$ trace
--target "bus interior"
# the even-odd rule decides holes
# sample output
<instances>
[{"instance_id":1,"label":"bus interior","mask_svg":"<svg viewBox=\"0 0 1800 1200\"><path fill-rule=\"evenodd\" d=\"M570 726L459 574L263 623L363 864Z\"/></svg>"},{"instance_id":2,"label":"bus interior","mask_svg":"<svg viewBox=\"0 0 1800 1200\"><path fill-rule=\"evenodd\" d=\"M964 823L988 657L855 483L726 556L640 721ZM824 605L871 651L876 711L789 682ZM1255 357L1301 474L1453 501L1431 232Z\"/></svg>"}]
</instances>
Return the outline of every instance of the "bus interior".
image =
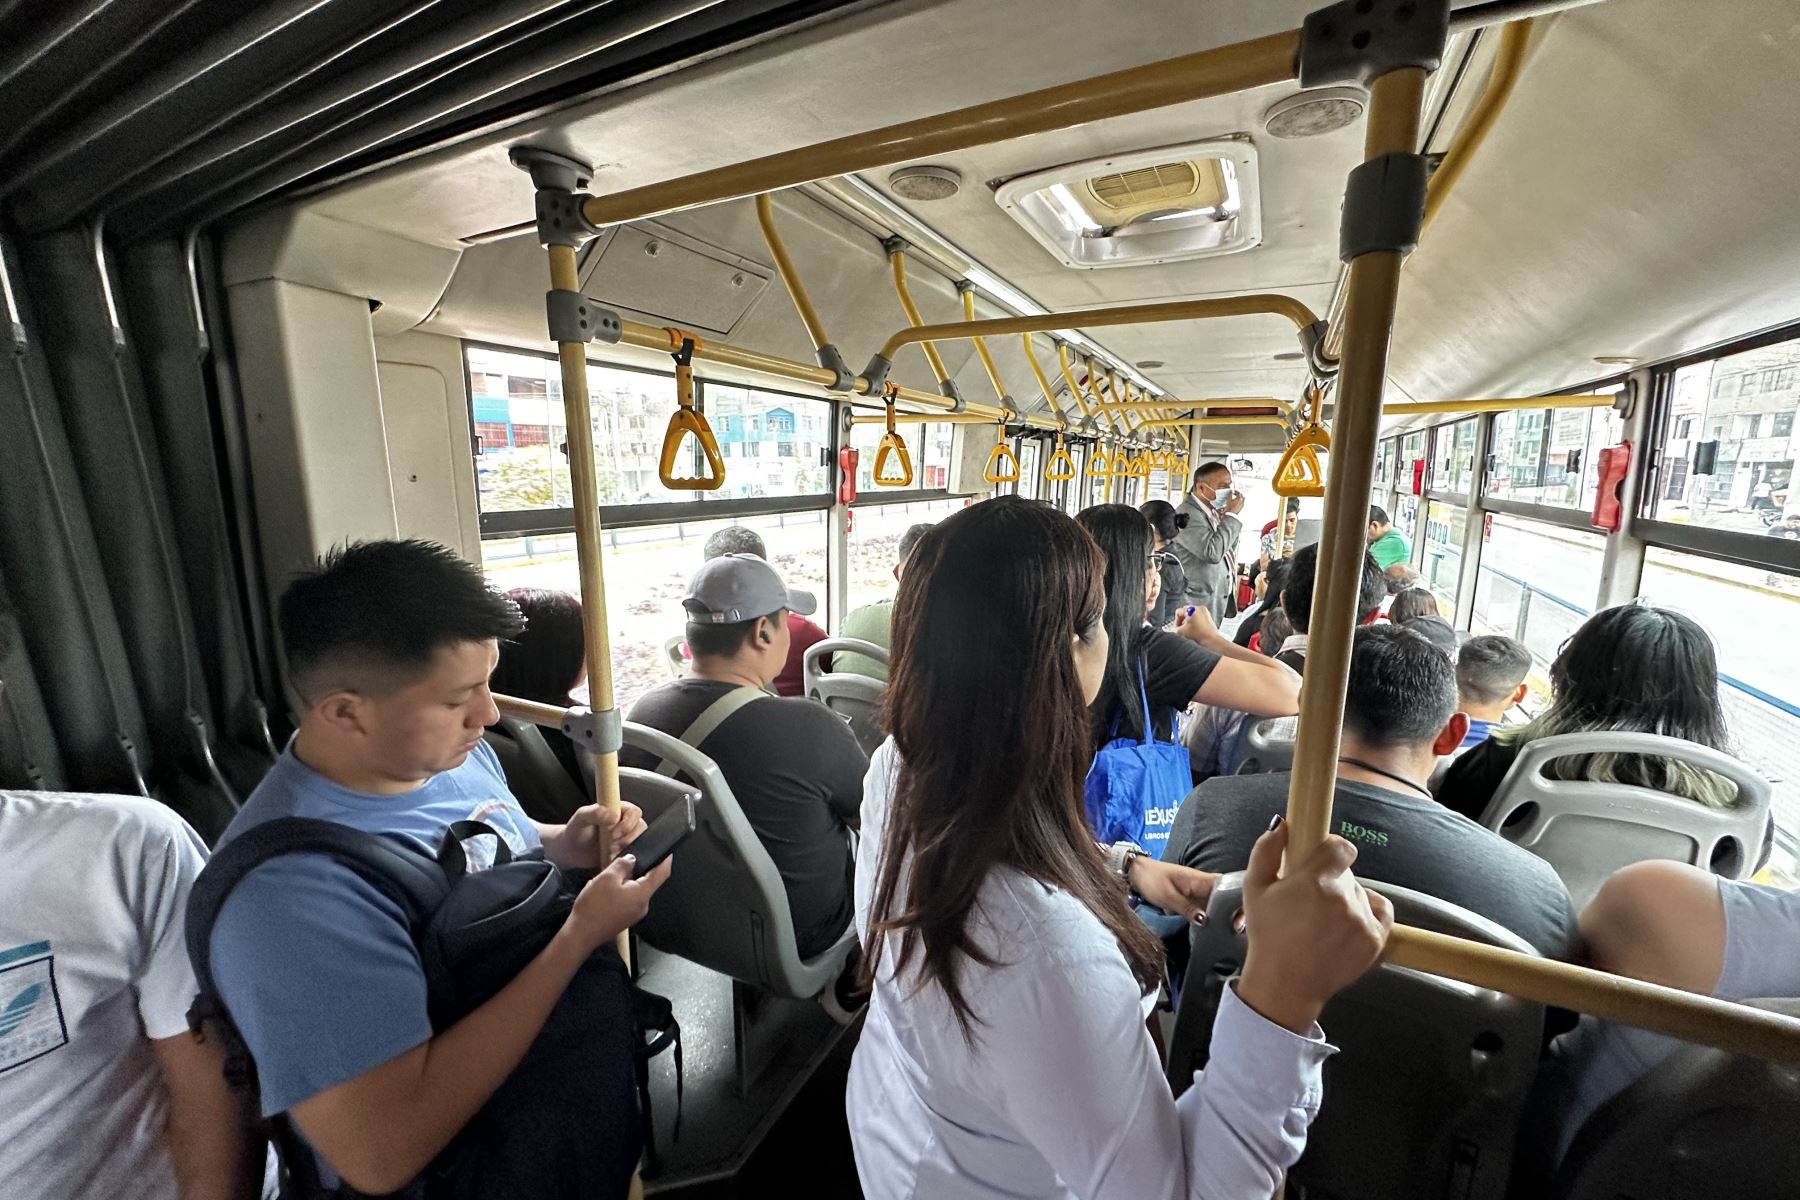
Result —
<instances>
[{"instance_id":1,"label":"bus interior","mask_svg":"<svg viewBox=\"0 0 1800 1200\"><path fill-rule=\"evenodd\" d=\"M1061 507L1180 498L1196 464L1228 460L1249 497L1245 544L1297 494L1303 524L1382 505L1456 630L1515 636L1533 652L1532 712L1559 646L1590 613L1640 598L1687 612L1713 637L1737 757L1771 784L1775 842L1760 881L1800 886L1800 505L1800 246L1786 213L1800 179L1800 7L1790 0L1455 3L1440 65L1424 81L1417 148L1435 173L1364 423L1380 408L1368 489L1333 490L1354 415L1333 347L1350 287L1340 241L1347 178L1364 159L1372 89L1282 77L1239 88L1181 84L1184 57L1298 30L1319 1L1017 0L365 0L361 3L76 0L0 8L0 337L0 588L17 614L16 651L0 665L0 787L150 795L215 839L293 729L271 613L290 572L349 539L424 538L480 563L495 586L583 590L581 521L597 522L610 699L619 711L680 670L681 594L709 533L734 524L756 529L787 582L818 594L822 627L887 594L900 532L1000 493ZM682 1092L667 1056L652 1065L656 1153L643 1178L649 1195L859 1194L841 1109L855 1032L764 980L731 977L640 939L642 980L675 1000L687 1043ZM1043 103L921 154L926 119L1039 93ZM544 248L559 191L594 196L562 280ZM1045 90L1101 78L1137 97L1091 115ZM588 434L566 421L567 349L585 342ZM834 171L833 141L893 126L910 132ZM553 809L567 798L516 757L520 800ZM665 429L686 410L710 425L665 463ZM583 302L580 342L552 337L552 323ZM773 161L787 174L767 189L739 165ZM988 320L983 337L907 330ZM1796 1055L1791 1021L1768 1036ZM570 478L586 441L594 473Z\"/></svg>"}]
</instances>

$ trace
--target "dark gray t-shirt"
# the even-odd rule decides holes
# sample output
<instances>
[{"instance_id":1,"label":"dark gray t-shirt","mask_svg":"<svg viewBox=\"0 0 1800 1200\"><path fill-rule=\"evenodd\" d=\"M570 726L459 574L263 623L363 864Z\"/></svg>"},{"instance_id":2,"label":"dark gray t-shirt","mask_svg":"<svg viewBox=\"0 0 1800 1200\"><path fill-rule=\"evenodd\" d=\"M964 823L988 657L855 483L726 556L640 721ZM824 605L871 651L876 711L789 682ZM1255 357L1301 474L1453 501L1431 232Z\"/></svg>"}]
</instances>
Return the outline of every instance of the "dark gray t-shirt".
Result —
<instances>
[{"instance_id":1,"label":"dark gray t-shirt","mask_svg":"<svg viewBox=\"0 0 1800 1200\"><path fill-rule=\"evenodd\" d=\"M741 707L702 741L699 749L716 763L784 882L801 957L811 957L830 947L850 924L854 862L847 829L858 821L868 760L845 723L827 708L810 699L767 697ZM738 685L689 677L664 684L642 697L632 708L628 720L680 737L706 709ZM622 766L655 769L656 757L628 747L619 753Z\"/></svg>"},{"instance_id":2,"label":"dark gray t-shirt","mask_svg":"<svg viewBox=\"0 0 1800 1200\"><path fill-rule=\"evenodd\" d=\"M1358 846L1355 873L1368 879L1404 887L1453 903L1516 933L1545 956L1566 960L1573 956L1577 934L1576 913L1565 885L1548 863L1472 821L1425 798L1356 781L1338 781L1331 828ZM1272 817L1286 811L1291 774L1279 773L1215 777L1196 788L1179 807L1164 858L1202 870L1222 873L1244 869L1253 843L1268 829Z\"/></svg>"}]
</instances>

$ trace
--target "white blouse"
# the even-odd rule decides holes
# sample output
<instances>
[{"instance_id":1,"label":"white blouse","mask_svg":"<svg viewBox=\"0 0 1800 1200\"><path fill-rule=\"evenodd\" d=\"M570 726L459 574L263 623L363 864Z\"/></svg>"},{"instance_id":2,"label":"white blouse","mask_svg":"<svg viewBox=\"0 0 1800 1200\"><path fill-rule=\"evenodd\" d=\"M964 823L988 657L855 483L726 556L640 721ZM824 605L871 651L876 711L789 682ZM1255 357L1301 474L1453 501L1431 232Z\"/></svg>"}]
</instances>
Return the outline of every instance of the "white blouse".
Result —
<instances>
[{"instance_id":1,"label":"white blouse","mask_svg":"<svg viewBox=\"0 0 1800 1200\"><path fill-rule=\"evenodd\" d=\"M893 978L900 937L890 935L848 1084L848 1119L863 1189L869 1200L1177 1200L1267 1200L1300 1152L1322 1097L1321 1066L1333 1051L1316 1027L1302 1038L1258 1016L1228 987L1214 1028L1210 1064L1178 1102L1172 1098L1144 1023L1139 986L1111 934L1076 898L1009 870L997 870L983 886L970 932L997 965L961 964L959 979L976 1023L968 1043L940 988ZM873 757L865 785L856 885L856 921L865 942L887 809L901 760L891 738Z\"/></svg>"}]
</instances>

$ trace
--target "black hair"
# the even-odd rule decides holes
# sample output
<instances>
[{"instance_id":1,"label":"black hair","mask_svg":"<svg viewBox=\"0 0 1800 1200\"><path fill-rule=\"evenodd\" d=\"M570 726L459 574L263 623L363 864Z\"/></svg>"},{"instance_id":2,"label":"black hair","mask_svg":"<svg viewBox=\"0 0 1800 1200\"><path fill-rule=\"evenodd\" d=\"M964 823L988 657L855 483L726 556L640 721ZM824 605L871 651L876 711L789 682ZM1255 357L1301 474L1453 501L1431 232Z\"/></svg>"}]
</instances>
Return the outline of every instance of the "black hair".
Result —
<instances>
[{"instance_id":1,"label":"black hair","mask_svg":"<svg viewBox=\"0 0 1800 1200\"><path fill-rule=\"evenodd\" d=\"M1369 523L1383 525L1391 525L1391 518L1386 509L1379 505L1371 504Z\"/></svg>"},{"instance_id":2,"label":"black hair","mask_svg":"<svg viewBox=\"0 0 1800 1200\"><path fill-rule=\"evenodd\" d=\"M1441 618L1442 614L1436 598L1426 587L1410 587L1400 592L1395 598L1389 611L1389 620L1396 624L1402 624L1415 619L1427 617Z\"/></svg>"},{"instance_id":3,"label":"black hair","mask_svg":"<svg viewBox=\"0 0 1800 1200\"><path fill-rule=\"evenodd\" d=\"M580 678L586 661L581 602L569 593L551 589L521 588L506 593L526 620L526 628L511 640L501 642L498 664L489 681L493 692L566 708L574 704L570 694Z\"/></svg>"},{"instance_id":4,"label":"black hair","mask_svg":"<svg viewBox=\"0 0 1800 1200\"><path fill-rule=\"evenodd\" d=\"M1264 594L1263 610L1271 610L1280 608L1280 594L1289 581L1292 571L1292 558L1273 559L1263 573L1267 581Z\"/></svg>"},{"instance_id":5,"label":"black hair","mask_svg":"<svg viewBox=\"0 0 1800 1200\"><path fill-rule=\"evenodd\" d=\"M768 556L764 540L757 532L741 525L732 525L718 530L709 536L703 546L703 560L708 561L731 554L747 554L766 560Z\"/></svg>"},{"instance_id":6,"label":"black hair","mask_svg":"<svg viewBox=\"0 0 1800 1200\"><path fill-rule=\"evenodd\" d=\"M1188 527L1191 517L1189 513L1179 511L1166 500L1156 499L1142 504L1138 510L1151 524L1156 537L1165 542L1173 541L1180 532Z\"/></svg>"},{"instance_id":7,"label":"black hair","mask_svg":"<svg viewBox=\"0 0 1800 1200\"><path fill-rule=\"evenodd\" d=\"M763 616L744 621L728 623L687 622L685 636L687 644L693 656L723 657L736 654L746 645Z\"/></svg>"},{"instance_id":8,"label":"black hair","mask_svg":"<svg viewBox=\"0 0 1800 1200\"><path fill-rule=\"evenodd\" d=\"M487 585L480 570L444 546L422 540L351 542L333 549L289 584L278 602L278 626L293 686L308 704L334 690L377 692L403 687L425 674L438 651L462 643L512 639L525 628L517 605Z\"/></svg>"},{"instance_id":9,"label":"black hair","mask_svg":"<svg viewBox=\"0 0 1800 1200\"><path fill-rule=\"evenodd\" d=\"M1377 747L1420 746L1434 741L1458 706L1455 676L1449 657L1420 634L1408 628L1389 624L1360 627L1354 634L1343 720L1344 728L1364 742Z\"/></svg>"},{"instance_id":10,"label":"black hair","mask_svg":"<svg viewBox=\"0 0 1800 1200\"><path fill-rule=\"evenodd\" d=\"M1458 640L1456 632L1449 622L1438 615L1427 614L1394 623L1424 638L1454 662L1458 649Z\"/></svg>"},{"instance_id":11,"label":"black hair","mask_svg":"<svg viewBox=\"0 0 1800 1200\"><path fill-rule=\"evenodd\" d=\"M917 523L908 527L900 536L897 548L896 559L897 565L903 566L915 544L933 527L930 523Z\"/></svg>"},{"instance_id":12,"label":"black hair","mask_svg":"<svg viewBox=\"0 0 1800 1200\"><path fill-rule=\"evenodd\" d=\"M1259 652L1268 657L1275 657L1280 653L1282 644L1294 631L1291 621L1284 610L1277 605L1265 615L1258 631L1260 638L1258 645Z\"/></svg>"},{"instance_id":13,"label":"black hair","mask_svg":"<svg viewBox=\"0 0 1800 1200\"><path fill-rule=\"evenodd\" d=\"M1192 479L1196 484L1209 477L1222 472L1229 474L1230 468L1227 463L1217 460L1212 460L1202 464L1194 471Z\"/></svg>"},{"instance_id":14,"label":"black hair","mask_svg":"<svg viewBox=\"0 0 1800 1200\"><path fill-rule=\"evenodd\" d=\"M1532 663L1531 653L1523 644L1512 638L1499 635L1481 635L1470 639L1461 646L1456 659L1456 674L1459 691L1464 698L1479 704L1492 704L1507 699L1526 678Z\"/></svg>"},{"instance_id":15,"label":"black hair","mask_svg":"<svg viewBox=\"0 0 1800 1200\"><path fill-rule=\"evenodd\" d=\"M1312 543L1296 552L1288 561L1290 565L1280 604L1285 609L1297 633L1309 633L1311 611L1315 589L1319 543ZM1375 561L1365 550L1363 556L1361 584L1359 591L1357 617L1359 622L1367 619L1371 613L1378 611L1386 592L1383 576Z\"/></svg>"},{"instance_id":16,"label":"black hair","mask_svg":"<svg viewBox=\"0 0 1800 1200\"><path fill-rule=\"evenodd\" d=\"M1139 510L1123 504L1102 504L1082 510L1075 518L1099 546L1106 561L1104 581L1105 601L1104 624L1110 641L1105 678L1096 701L1096 708L1110 716L1115 705L1120 711L1120 736L1144 738L1143 713L1135 699L1138 693L1138 672L1144 635L1146 570L1153 547L1153 532L1150 522ZM1135 698L1129 703L1118 702L1125 695Z\"/></svg>"}]
</instances>

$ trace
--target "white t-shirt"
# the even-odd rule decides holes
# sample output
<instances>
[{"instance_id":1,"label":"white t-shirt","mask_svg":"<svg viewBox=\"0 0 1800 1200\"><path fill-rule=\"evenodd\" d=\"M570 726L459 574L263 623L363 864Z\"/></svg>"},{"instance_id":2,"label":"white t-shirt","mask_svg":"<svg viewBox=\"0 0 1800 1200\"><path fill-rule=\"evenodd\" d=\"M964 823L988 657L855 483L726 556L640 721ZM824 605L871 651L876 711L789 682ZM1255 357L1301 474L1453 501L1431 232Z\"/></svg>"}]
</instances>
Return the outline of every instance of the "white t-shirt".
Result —
<instances>
[{"instance_id":1,"label":"white t-shirt","mask_svg":"<svg viewBox=\"0 0 1800 1200\"><path fill-rule=\"evenodd\" d=\"M176 1180L166 1140L167 1098L151 1041L186 1033L186 1011L198 990L184 945L184 914L189 890L205 859L203 842L177 815L153 800L112 796L0 791L0 1197L41 1197L59 1200L178 1200Z\"/></svg>"}]
</instances>

